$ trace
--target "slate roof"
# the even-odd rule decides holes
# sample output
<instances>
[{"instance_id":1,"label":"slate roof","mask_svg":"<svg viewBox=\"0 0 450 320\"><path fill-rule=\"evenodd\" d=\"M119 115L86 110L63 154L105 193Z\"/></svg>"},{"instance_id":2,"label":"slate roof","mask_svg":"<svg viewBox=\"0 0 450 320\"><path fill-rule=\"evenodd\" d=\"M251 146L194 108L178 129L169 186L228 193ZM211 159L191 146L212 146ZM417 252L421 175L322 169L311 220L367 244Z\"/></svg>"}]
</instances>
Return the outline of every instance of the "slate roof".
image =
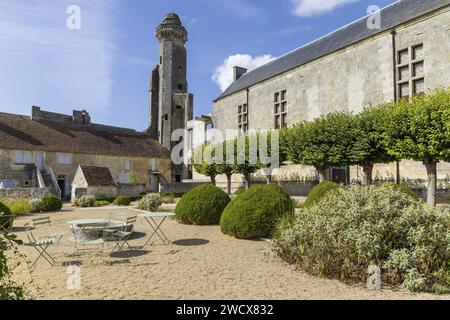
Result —
<instances>
[{"instance_id":1,"label":"slate roof","mask_svg":"<svg viewBox=\"0 0 450 320\"><path fill-rule=\"evenodd\" d=\"M89 187L90 186L115 186L115 183L110 171L109 168L105 167L85 166L80 166Z\"/></svg>"},{"instance_id":2,"label":"slate roof","mask_svg":"<svg viewBox=\"0 0 450 320\"><path fill-rule=\"evenodd\" d=\"M367 17L362 18L315 41L299 48L275 60L245 74L237 80L218 97L214 102L240 91L248 88L258 83L310 62L372 36L385 31L450 4L450 0L402 0L382 9L381 14L381 30L372 30L367 27Z\"/></svg>"},{"instance_id":3,"label":"slate roof","mask_svg":"<svg viewBox=\"0 0 450 320\"><path fill-rule=\"evenodd\" d=\"M100 125L95 124L83 125L70 122L45 120L33 120L28 116L17 115L6 113L0 113L0 149L24 150L101 155L132 157L165 158L170 158L170 152L157 141L153 139L147 134L138 132L134 130Z\"/></svg>"}]
</instances>

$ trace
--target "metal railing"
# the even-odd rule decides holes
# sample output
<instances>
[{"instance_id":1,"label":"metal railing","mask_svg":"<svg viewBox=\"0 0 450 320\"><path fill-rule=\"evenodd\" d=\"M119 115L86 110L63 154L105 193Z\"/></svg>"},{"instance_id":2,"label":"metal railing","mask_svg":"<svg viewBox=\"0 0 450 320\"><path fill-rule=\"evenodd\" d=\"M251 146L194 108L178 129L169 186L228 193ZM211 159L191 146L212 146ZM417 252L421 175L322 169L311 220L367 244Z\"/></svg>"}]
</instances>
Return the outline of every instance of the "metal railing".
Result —
<instances>
[{"instance_id":1,"label":"metal railing","mask_svg":"<svg viewBox=\"0 0 450 320\"><path fill-rule=\"evenodd\" d=\"M45 167L47 173L50 177L51 179L57 195L61 200L62 192L60 188L55 174L52 168L48 166Z\"/></svg>"}]
</instances>

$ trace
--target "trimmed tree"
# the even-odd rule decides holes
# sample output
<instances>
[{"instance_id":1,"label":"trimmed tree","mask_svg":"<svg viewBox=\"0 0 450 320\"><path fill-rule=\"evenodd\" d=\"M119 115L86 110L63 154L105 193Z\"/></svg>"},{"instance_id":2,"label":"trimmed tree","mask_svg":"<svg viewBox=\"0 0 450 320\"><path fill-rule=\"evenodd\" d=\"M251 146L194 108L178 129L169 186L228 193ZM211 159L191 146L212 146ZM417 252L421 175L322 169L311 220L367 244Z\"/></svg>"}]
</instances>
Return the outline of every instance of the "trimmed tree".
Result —
<instances>
[{"instance_id":1,"label":"trimmed tree","mask_svg":"<svg viewBox=\"0 0 450 320\"><path fill-rule=\"evenodd\" d=\"M240 174L244 175L245 185L246 189L250 188L251 182L251 175L257 172L261 167L256 153L256 158L252 160L252 155L250 151L250 147L251 143L249 136L243 136L238 138L234 140L235 150L235 159L234 172ZM251 138L257 139L255 136Z\"/></svg>"},{"instance_id":2,"label":"trimmed tree","mask_svg":"<svg viewBox=\"0 0 450 320\"><path fill-rule=\"evenodd\" d=\"M354 125L357 131L353 147L350 151L350 157L353 163L359 165L363 168L364 175L363 184L368 185L372 184L373 178L373 168L376 163L389 163L396 160L395 156L389 155L383 144L383 135L386 129L386 124L390 115L390 111L392 108L392 104L386 104L376 107L368 107L363 110L364 111L354 117Z\"/></svg>"},{"instance_id":3,"label":"trimmed tree","mask_svg":"<svg viewBox=\"0 0 450 320\"><path fill-rule=\"evenodd\" d=\"M450 89L438 90L428 95L417 96L411 102L403 101L396 104L390 115L387 129L384 135L384 144L389 154L400 159L409 159L423 162L426 168L428 177L427 190L427 202L431 207L436 207L437 177L437 163L441 161L448 161L450 158Z\"/></svg>"},{"instance_id":4,"label":"trimmed tree","mask_svg":"<svg viewBox=\"0 0 450 320\"><path fill-rule=\"evenodd\" d=\"M319 182L324 182L326 179L326 172L330 167L348 165L353 164L357 159L352 152L358 130L355 128L351 113L335 112L318 118L312 122L302 122L289 129L281 135L281 140L283 144L281 153L286 155L288 160L295 163L315 167L319 176Z\"/></svg>"},{"instance_id":5,"label":"trimmed tree","mask_svg":"<svg viewBox=\"0 0 450 320\"><path fill-rule=\"evenodd\" d=\"M213 149L209 158L206 153L210 151L214 146L210 145L203 145L197 149L199 150L194 151L191 161L194 168L198 173L206 176L210 178L211 182L215 187L216 183L216 178L220 173L218 166L214 161L213 156L215 156L215 149Z\"/></svg>"}]
</instances>

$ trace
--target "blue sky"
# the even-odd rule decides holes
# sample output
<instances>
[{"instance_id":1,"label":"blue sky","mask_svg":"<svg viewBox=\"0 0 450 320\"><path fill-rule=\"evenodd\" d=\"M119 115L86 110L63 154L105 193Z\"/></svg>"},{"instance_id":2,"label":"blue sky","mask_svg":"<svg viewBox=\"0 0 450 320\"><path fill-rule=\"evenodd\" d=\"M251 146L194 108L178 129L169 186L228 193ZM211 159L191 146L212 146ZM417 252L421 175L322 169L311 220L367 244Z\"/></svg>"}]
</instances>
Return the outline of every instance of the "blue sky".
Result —
<instances>
[{"instance_id":1,"label":"blue sky","mask_svg":"<svg viewBox=\"0 0 450 320\"><path fill-rule=\"evenodd\" d=\"M70 113L72 109L86 108L96 122L144 130L147 125L149 98L148 93L150 72L158 59L158 42L154 36L156 27L168 11L178 13L189 32L188 53L188 73L189 89L195 96L195 115L210 113L212 106L212 101L229 82L232 64L241 64L253 68L328 33L365 15L369 5L385 6L396 1L390 0L22 0L0 0L0 111L24 114L29 114L33 104L55 112ZM65 23L69 16L66 11L70 5L78 5L81 10L81 30L68 30Z\"/></svg>"}]
</instances>

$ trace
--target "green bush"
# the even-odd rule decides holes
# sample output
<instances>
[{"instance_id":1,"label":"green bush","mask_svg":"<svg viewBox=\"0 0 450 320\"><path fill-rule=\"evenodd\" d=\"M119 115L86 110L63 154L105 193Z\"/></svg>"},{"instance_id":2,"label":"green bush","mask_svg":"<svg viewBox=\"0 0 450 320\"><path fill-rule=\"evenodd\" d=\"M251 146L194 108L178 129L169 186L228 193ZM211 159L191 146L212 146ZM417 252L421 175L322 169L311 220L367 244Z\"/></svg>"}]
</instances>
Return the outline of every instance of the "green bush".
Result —
<instances>
[{"instance_id":1,"label":"green bush","mask_svg":"<svg viewBox=\"0 0 450 320\"><path fill-rule=\"evenodd\" d=\"M139 201L138 208L142 210L150 211L154 211L156 210L161 206L162 202L160 196L157 194L147 194Z\"/></svg>"},{"instance_id":2,"label":"green bush","mask_svg":"<svg viewBox=\"0 0 450 320\"><path fill-rule=\"evenodd\" d=\"M42 197L43 208L42 208L44 212L52 212L61 210L63 203L59 198L53 195L50 195L43 198Z\"/></svg>"},{"instance_id":3,"label":"green bush","mask_svg":"<svg viewBox=\"0 0 450 320\"><path fill-rule=\"evenodd\" d=\"M223 233L239 238L246 239L269 237L273 236L275 228L279 221L284 217L292 214L293 208L293 203L289 195L285 192L277 185L272 184L263 186L259 185L253 186L248 190L241 194L229 204L223 212L220 224Z\"/></svg>"},{"instance_id":4,"label":"green bush","mask_svg":"<svg viewBox=\"0 0 450 320\"><path fill-rule=\"evenodd\" d=\"M130 197L126 196L120 196L116 198L114 202L114 205L119 206L129 206L131 204L132 200Z\"/></svg>"},{"instance_id":5,"label":"green bush","mask_svg":"<svg viewBox=\"0 0 450 320\"><path fill-rule=\"evenodd\" d=\"M9 222L10 217L6 218L4 217L2 218L3 215L8 216L9 216L13 215L11 211L8 206L7 206L1 202L0 203L0 226L1 226L6 229L9 229L11 226Z\"/></svg>"},{"instance_id":6,"label":"green bush","mask_svg":"<svg viewBox=\"0 0 450 320\"><path fill-rule=\"evenodd\" d=\"M343 280L347 282L366 282L368 266L374 263L382 268L383 282L392 285L400 285L412 291L432 290L433 286L443 292L443 287L450 288L450 280L447 263L450 259L450 213L428 207L424 202L415 200L404 192L396 191L394 187L388 185L376 186L362 186L354 185L347 188L340 188L326 196L315 205L302 211L291 224L287 224L274 244L274 248L280 257L289 262L314 275Z\"/></svg>"},{"instance_id":7,"label":"green bush","mask_svg":"<svg viewBox=\"0 0 450 320\"><path fill-rule=\"evenodd\" d=\"M110 205L111 203L107 201L103 200L96 200L95 202L95 206L99 207L104 206Z\"/></svg>"},{"instance_id":8,"label":"green bush","mask_svg":"<svg viewBox=\"0 0 450 320\"><path fill-rule=\"evenodd\" d=\"M85 195L87 196L82 196L78 201L78 205L82 207L94 207L96 203L96 199L95 196L89 195Z\"/></svg>"},{"instance_id":9,"label":"green bush","mask_svg":"<svg viewBox=\"0 0 450 320\"><path fill-rule=\"evenodd\" d=\"M187 193L185 192L160 192L159 194L162 198L166 197L175 198L181 198Z\"/></svg>"},{"instance_id":10,"label":"green bush","mask_svg":"<svg viewBox=\"0 0 450 320\"><path fill-rule=\"evenodd\" d=\"M385 183L385 185L391 186L394 190L405 193L406 194L412 197L413 199L418 200L419 200L419 198L409 185L405 184L389 183Z\"/></svg>"},{"instance_id":11,"label":"green bush","mask_svg":"<svg viewBox=\"0 0 450 320\"><path fill-rule=\"evenodd\" d=\"M178 203L176 209L176 219L181 223L199 225L215 225L219 224L222 213L224 209L230 201L229 196L221 189L210 184L204 184L196 187L182 197L182 198Z\"/></svg>"},{"instance_id":12,"label":"green bush","mask_svg":"<svg viewBox=\"0 0 450 320\"><path fill-rule=\"evenodd\" d=\"M97 198L97 201L108 202L110 204L114 203L114 202L116 199L116 197L112 196L110 197L103 197Z\"/></svg>"},{"instance_id":13,"label":"green bush","mask_svg":"<svg viewBox=\"0 0 450 320\"><path fill-rule=\"evenodd\" d=\"M25 215L30 213L31 208L30 203L28 200L22 199L3 199L2 201L11 211L13 215Z\"/></svg>"},{"instance_id":14,"label":"green bush","mask_svg":"<svg viewBox=\"0 0 450 320\"><path fill-rule=\"evenodd\" d=\"M340 187L339 185L333 182L326 181L317 185L312 189L308 195L307 199L305 202L304 207L307 208L311 207L316 203L322 199L326 194Z\"/></svg>"},{"instance_id":15,"label":"green bush","mask_svg":"<svg viewBox=\"0 0 450 320\"><path fill-rule=\"evenodd\" d=\"M30 202L30 213L39 213L43 211L43 203L42 199L32 199Z\"/></svg>"}]
</instances>

